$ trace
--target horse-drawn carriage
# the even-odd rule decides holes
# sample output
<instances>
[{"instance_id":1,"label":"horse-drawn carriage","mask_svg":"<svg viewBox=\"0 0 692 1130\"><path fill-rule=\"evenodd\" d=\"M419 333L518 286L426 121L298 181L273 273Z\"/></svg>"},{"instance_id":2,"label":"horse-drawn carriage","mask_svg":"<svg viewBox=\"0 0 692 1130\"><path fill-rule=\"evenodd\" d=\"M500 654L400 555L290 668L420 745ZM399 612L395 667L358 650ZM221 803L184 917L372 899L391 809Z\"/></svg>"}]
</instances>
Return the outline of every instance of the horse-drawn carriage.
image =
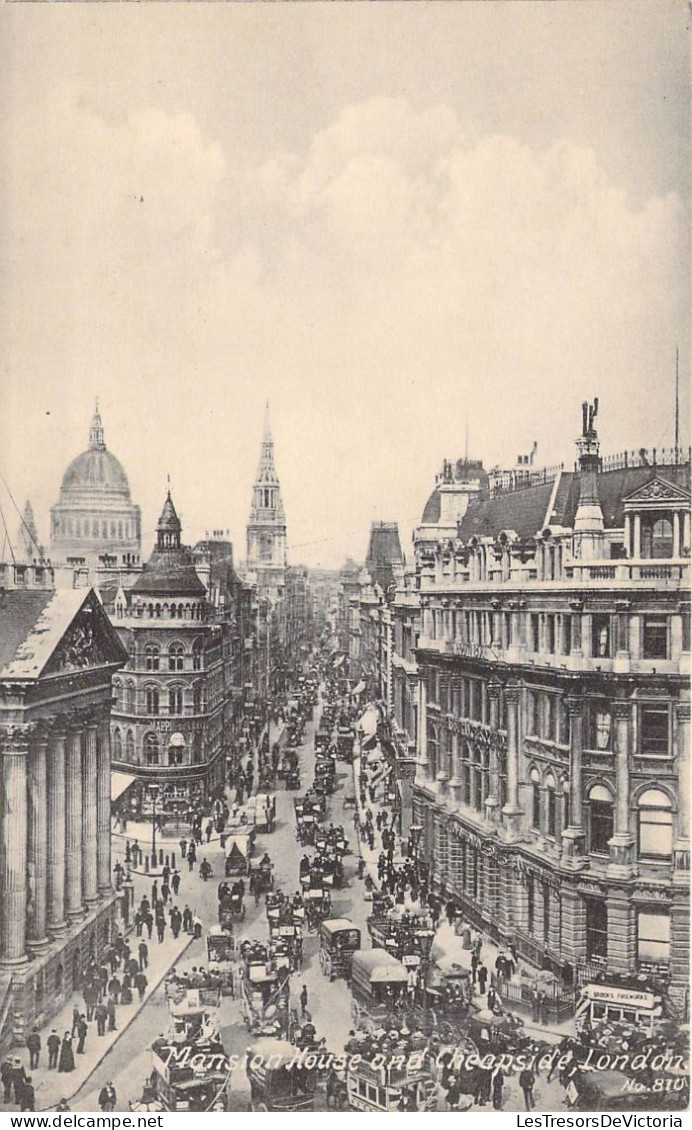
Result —
<instances>
[{"instance_id":1,"label":"horse-drawn carriage","mask_svg":"<svg viewBox=\"0 0 692 1130\"><path fill-rule=\"evenodd\" d=\"M246 1072L250 1084L252 1110L256 1112L283 1112L310 1111L314 1109L314 1097L316 1086L316 1073L305 1068L299 1063L295 1047L285 1040L263 1039L252 1045L247 1052Z\"/></svg>"},{"instance_id":2,"label":"horse-drawn carriage","mask_svg":"<svg viewBox=\"0 0 692 1130\"><path fill-rule=\"evenodd\" d=\"M232 835L227 843L227 853L225 865L225 871L226 877L237 876L247 876L250 872L250 863L253 847L251 835Z\"/></svg>"},{"instance_id":3,"label":"horse-drawn carriage","mask_svg":"<svg viewBox=\"0 0 692 1130\"><path fill-rule=\"evenodd\" d=\"M287 1035L289 1022L288 1005L290 992L289 981L289 972L287 968L277 969L272 964L268 948L256 945L241 955L243 970L241 1009L244 1021L249 1030L255 1034L281 1037ZM263 960L258 957L258 949L263 950Z\"/></svg>"},{"instance_id":4,"label":"horse-drawn carriage","mask_svg":"<svg viewBox=\"0 0 692 1130\"><path fill-rule=\"evenodd\" d=\"M236 943L233 934L221 926L211 926L207 938L207 951L209 968L218 974L221 982L222 995L233 996L235 984L234 963L236 952Z\"/></svg>"},{"instance_id":5,"label":"horse-drawn carriage","mask_svg":"<svg viewBox=\"0 0 692 1130\"><path fill-rule=\"evenodd\" d=\"M254 814L254 826L257 832L262 833L269 833L273 832L276 818L276 799L273 794L260 792L250 799L248 803Z\"/></svg>"},{"instance_id":6,"label":"horse-drawn carriage","mask_svg":"<svg viewBox=\"0 0 692 1130\"><path fill-rule=\"evenodd\" d=\"M320 966L324 974L331 980L342 977L349 981L353 954L361 947L361 933L348 918L324 919L319 927L320 946L319 957Z\"/></svg>"},{"instance_id":7,"label":"horse-drawn carriage","mask_svg":"<svg viewBox=\"0 0 692 1130\"><path fill-rule=\"evenodd\" d=\"M268 855L266 853L260 861L250 865L249 878L249 887L250 891L255 897L257 902L262 895L272 891L274 884L273 869L273 865Z\"/></svg>"},{"instance_id":8,"label":"horse-drawn carriage","mask_svg":"<svg viewBox=\"0 0 692 1130\"><path fill-rule=\"evenodd\" d=\"M396 1014L401 1002L405 997L408 981L408 974L403 964L382 949L356 950L352 955L351 967L352 1015L355 1023L366 1024L378 1027Z\"/></svg>"},{"instance_id":9,"label":"horse-drawn carriage","mask_svg":"<svg viewBox=\"0 0 692 1130\"><path fill-rule=\"evenodd\" d=\"M331 897L328 888L324 886L307 888L303 896L304 902L305 924L310 932L315 932L323 920L330 915L331 907Z\"/></svg>"},{"instance_id":10,"label":"horse-drawn carriage","mask_svg":"<svg viewBox=\"0 0 692 1130\"><path fill-rule=\"evenodd\" d=\"M299 924L276 922L270 921L270 943L269 948L270 958L277 969L285 967L294 972L302 966L302 928Z\"/></svg>"},{"instance_id":11,"label":"horse-drawn carriage","mask_svg":"<svg viewBox=\"0 0 692 1130\"><path fill-rule=\"evenodd\" d=\"M242 879L238 879L231 884L226 880L221 882L217 888L218 898L218 909L219 925L230 930L233 918L245 919L244 894L244 883Z\"/></svg>"}]
</instances>

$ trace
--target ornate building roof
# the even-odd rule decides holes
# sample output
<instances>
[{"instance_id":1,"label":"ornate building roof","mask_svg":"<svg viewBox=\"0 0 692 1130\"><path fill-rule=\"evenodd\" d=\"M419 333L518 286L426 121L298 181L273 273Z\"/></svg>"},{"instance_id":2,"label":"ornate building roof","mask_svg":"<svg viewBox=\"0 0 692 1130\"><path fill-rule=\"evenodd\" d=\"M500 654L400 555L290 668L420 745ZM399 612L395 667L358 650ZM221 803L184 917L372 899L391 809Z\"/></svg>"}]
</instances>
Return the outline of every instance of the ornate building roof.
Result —
<instances>
[{"instance_id":1,"label":"ornate building roof","mask_svg":"<svg viewBox=\"0 0 692 1130\"><path fill-rule=\"evenodd\" d=\"M157 545L131 591L136 594L147 594L159 596L193 596L202 597L206 595L206 589L196 572L192 552L186 547L181 545L181 535L182 527L173 503L169 489L157 527Z\"/></svg>"},{"instance_id":2,"label":"ornate building roof","mask_svg":"<svg viewBox=\"0 0 692 1130\"><path fill-rule=\"evenodd\" d=\"M119 460L106 448L100 412L97 403L91 425L88 449L76 457L69 465L63 477L60 493L60 503L64 505L79 501L86 495L95 501L105 495L115 497L124 502L130 502L130 489L127 475Z\"/></svg>"}]
</instances>

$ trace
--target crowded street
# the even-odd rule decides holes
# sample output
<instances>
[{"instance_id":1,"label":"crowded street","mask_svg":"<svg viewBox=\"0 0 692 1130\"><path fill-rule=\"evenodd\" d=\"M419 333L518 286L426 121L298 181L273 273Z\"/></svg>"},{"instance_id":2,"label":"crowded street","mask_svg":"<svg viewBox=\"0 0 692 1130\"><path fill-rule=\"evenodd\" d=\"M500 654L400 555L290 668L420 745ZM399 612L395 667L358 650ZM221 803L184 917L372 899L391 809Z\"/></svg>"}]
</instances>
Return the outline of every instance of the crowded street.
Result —
<instances>
[{"instance_id":1,"label":"crowded street","mask_svg":"<svg viewBox=\"0 0 692 1130\"><path fill-rule=\"evenodd\" d=\"M551 1023L535 989L530 1017L513 1013L501 1000L513 977L526 977L511 946L504 951L464 920L453 900L434 890L416 851L415 827L403 840L392 771L380 746L377 708L339 691L325 658L311 662L295 691L285 695L255 739L229 763L226 788L193 814L188 833L174 840L159 826L158 850L142 859L141 827L114 826L113 852L116 886L131 886L130 926L109 951L110 968L87 974L82 994L56 1026L68 1028L54 1053L29 1048L37 1109L359 1110L566 1109L573 1105L588 1044L577 1041L574 1022ZM251 1067L278 1055L288 1057L279 1083L270 1085L271 1071ZM219 1057L216 1069L177 1067L192 1055ZM14 1078L23 1068L16 1056L4 1095L12 1109Z\"/></svg>"}]
</instances>

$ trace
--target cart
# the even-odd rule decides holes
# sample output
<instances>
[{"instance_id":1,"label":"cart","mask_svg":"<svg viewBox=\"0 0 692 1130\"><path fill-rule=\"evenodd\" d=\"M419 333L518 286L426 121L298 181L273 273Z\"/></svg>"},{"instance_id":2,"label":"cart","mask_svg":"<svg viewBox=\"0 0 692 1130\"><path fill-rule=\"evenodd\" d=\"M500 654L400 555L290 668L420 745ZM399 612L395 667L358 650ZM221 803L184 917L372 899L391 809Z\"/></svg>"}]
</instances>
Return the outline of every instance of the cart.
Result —
<instances>
[{"instance_id":1,"label":"cart","mask_svg":"<svg viewBox=\"0 0 692 1130\"><path fill-rule=\"evenodd\" d=\"M314 1107L314 1097L316 1086L316 1073L297 1064L296 1048L285 1040L263 1039L250 1046L247 1051L246 1072L250 1085L252 1110L256 1112L281 1112L312 1111Z\"/></svg>"},{"instance_id":2,"label":"cart","mask_svg":"<svg viewBox=\"0 0 692 1130\"><path fill-rule=\"evenodd\" d=\"M150 1089L156 1102L160 1103L160 1109L168 1111L211 1112L228 1110L230 1097L230 1064L221 1044L186 1045L171 1047L162 1046L157 1040L152 1056L152 1072ZM190 1065L194 1057L195 1065Z\"/></svg>"},{"instance_id":3,"label":"cart","mask_svg":"<svg viewBox=\"0 0 692 1130\"><path fill-rule=\"evenodd\" d=\"M330 981L342 976L348 983L351 975L351 965L353 953L361 948L361 934L350 919L343 918L322 920L319 930L320 944L319 957L320 967Z\"/></svg>"},{"instance_id":4,"label":"cart","mask_svg":"<svg viewBox=\"0 0 692 1130\"><path fill-rule=\"evenodd\" d=\"M287 969L277 970L269 965L251 964L245 966L245 973L242 984L241 1007L244 1022L249 1030L256 1035L266 1035L279 1037L286 1036L288 1032L288 1006L290 990Z\"/></svg>"},{"instance_id":5,"label":"cart","mask_svg":"<svg viewBox=\"0 0 692 1130\"><path fill-rule=\"evenodd\" d=\"M250 872L250 859L252 851L252 845L250 836L234 836L228 842L228 851L225 866L225 873L227 877L234 876L247 876Z\"/></svg>"},{"instance_id":6,"label":"cart","mask_svg":"<svg viewBox=\"0 0 692 1130\"><path fill-rule=\"evenodd\" d=\"M324 886L307 889L304 894L304 906L305 922L309 931L314 933L318 928L320 923L329 915L331 908L331 897L328 889Z\"/></svg>"},{"instance_id":7,"label":"cart","mask_svg":"<svg viewBox=\"0 0 692 1130\"><path fill-rule=\"evenodd\" d=\"M211 926L207 938L207 952L210 969L217 973L221 980L221 990L223 996L232 996L234 992L235 975L234 970L234 962L236 955L236 949L235 940L231 932L219 926Z\"/></svg>"},{"instance_id":8,"label":"cart","mask_svg":"<svg viewBox=\"0 0 692 1130\"><path fill-rule=\"evenodd\" d=\"M271 891L274 885L273 868L271 861L263 861L255 864L251 864L249 872L249 887L250 891L256 898Z\"/></svg>"},{"instance_id":9,"label":"cart","mask_svg":"<svg viewBox=\"0 0 692 1130\"><path fill-rule=\"evenodd\" d=\"M396 1015L400 1002L405 999L408 977L406 969L402 963L382 949L361 950L353 952L351 965L352 1016L356 1024L367 1024L378 1027L391 1017Z\"/></svg>"}]
</instances>

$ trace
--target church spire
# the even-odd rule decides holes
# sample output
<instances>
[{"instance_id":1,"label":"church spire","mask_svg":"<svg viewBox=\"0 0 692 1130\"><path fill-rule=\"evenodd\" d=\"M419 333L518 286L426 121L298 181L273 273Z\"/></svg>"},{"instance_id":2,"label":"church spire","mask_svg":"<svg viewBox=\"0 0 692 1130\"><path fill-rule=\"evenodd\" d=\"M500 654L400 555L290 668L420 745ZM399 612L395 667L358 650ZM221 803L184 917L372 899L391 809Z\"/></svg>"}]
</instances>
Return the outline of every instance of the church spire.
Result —
<instances>
[{"instance_id":1,"label":"church spire","mask_svg":"<svg viewBox=\"0 0 692 1130\"><path fill-rule=\"evenodd\" d=\"M99 409L98 398L96 398L94 414L92 420L89 437L89 444L91 449L101 449L105 448L104 435L104 431Z\"/></svg>"},{"instance_id":2,"label":"church spire","mask_svg":"<svg viewBox=\"0 0 692 1130\"><path fill-rule=\"evenodd\" d=\"M267 398L265 405L264 425L263 432L263 443L273 444L271 429L269 400Z\"/></svg>"}]
</instances>

